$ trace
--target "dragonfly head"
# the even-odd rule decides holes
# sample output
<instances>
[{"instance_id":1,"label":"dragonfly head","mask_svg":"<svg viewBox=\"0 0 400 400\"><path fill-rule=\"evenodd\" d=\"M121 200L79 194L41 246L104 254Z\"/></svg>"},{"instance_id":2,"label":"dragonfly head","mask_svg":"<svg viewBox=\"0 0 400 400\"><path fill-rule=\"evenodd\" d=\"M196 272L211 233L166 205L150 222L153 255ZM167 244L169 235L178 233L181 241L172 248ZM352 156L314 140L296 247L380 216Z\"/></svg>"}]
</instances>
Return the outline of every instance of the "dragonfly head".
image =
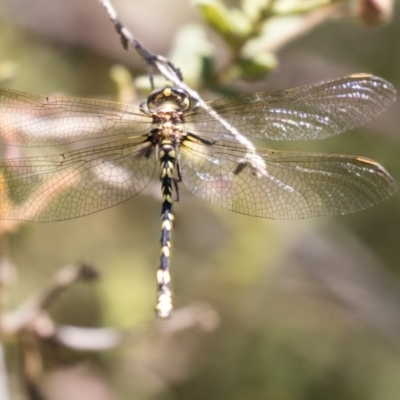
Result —
<instances>
[{"instance_id":1,"label":"dragonfly head","mask_svg":"<svg viewBox=\"0 0 400 400\"><path fill-rule=\"evenodd\" d=\"M190 108L191 104L190 97L187 92L180 88L176 87L171 87L167 86L166 88L154 90L148 97L147 102L148 111L153 112L159 112L186 111Z\"/></svg>"}]
</instances>

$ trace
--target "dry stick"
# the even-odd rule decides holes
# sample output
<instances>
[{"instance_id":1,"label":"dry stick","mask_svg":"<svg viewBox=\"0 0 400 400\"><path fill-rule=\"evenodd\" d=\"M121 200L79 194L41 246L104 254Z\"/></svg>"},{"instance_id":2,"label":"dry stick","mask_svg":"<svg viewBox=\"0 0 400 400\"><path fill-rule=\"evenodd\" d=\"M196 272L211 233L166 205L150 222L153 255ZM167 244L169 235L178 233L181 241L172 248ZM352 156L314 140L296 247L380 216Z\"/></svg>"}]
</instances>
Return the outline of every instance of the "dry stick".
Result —
<instances>
[{"instance_id":1,"label":"dry stick","mask_svg":"<svg viewBox=\"0 0 400 400\"><path fill-rule=\"evenodd\" d=\"M37 322L38 317L43 316L44 312L61 293L79 280L83 281L93 279L98 275L92 267L83 264L81 265L70 265L63 268L55 274L52 284L27 300L13 312L3 317L2 330L3 334L8 335L17 334L25 330L36 331L35 322Z\"/></svg>"},{"instance_id":2,"label":"dry stick","mask_svg":"<svg viewBox=\"0 0 400 400\"><path fill-rule=\"evenodd\" d=\"M4 348L0 342L0 399L5 400L11 400L10 394L9 391L9 385L5 359L4 354Z\"/></svg>"},{"instance_id":3,"label":"dry stick","mask_svg":"<svg viewBox=\"0 0 400 400\"><path fill-rule=\"evenodd\" d=\"M38 345L38 338L48 338L54 336L54 325L45 312L48 308L61 293L78 281L86 281L91 280L97 277L97 273L92 267L82 264L80 265L70 265L63 268L56 273L51 284L47 287L24 302L17 310L2 317L1 324L1 332L5 335L12 335L17 337L19 343L21 359L21 373L26 389L26 393L30 400L46 400L40 388L40 380L42 372L42 359ZM0 400L10 400L9 389L3 352L3 347L0 345Z\"/></svg>"},{"instance_id":4,"label":"dry stick","mask_svg":"<svg viewBox=\"0 0 400 400\"><path fill-rule=\"evenodd\" d=\"M140 336L148 334L149 328L139 329L135 332L122 332L112 328L98 328L92 329L66 326L56 327L45 312L59 295L78 281L88 281L97 277L97 272L91 267L84 264L66 266L56 273L50 286L46 288L25 302L14 314L5 327L5 332L18 336L21 350L22 364L22 374L28 395L31 400L47 400L40 389L40 380L42 373L42 360L38 345L38 338L52 339L71 349L77 350L94 351L111 349ZM177 317L162 326L162 331L171 335L195 327L207 331L215 329L219 322L217 314L210 307L200 304L195 307L187 307L182 309L177 313ZM6 396L4 400L10 400Z\"/></svg>"},{"instance_id":5,"label":"dry stick","mask_svg":"<svg viewBox=\"0 0 400 400\"><path fill-rule=\"evenodd\" d=\"M21 357L21 374L23 378L27 395L30 400L46 400L46 398L42 392L40 386L40 380L42 372L42 357L38 345L37 339L32 332L26 331L20 333L18 337Z\"/></svg>"},{"instance_id":6,"label":"dry stick","mask_svg":"<svg viewBox=\"0 0 400 400\"><path fill-rule=\"evenodd\" d=\"M109 349L119 346L127 340L131 340L133 336L139 336L147 331L149 327L144 327L133 332L124 332L111 328L86 328L63 326L56 326L46 312L49 307L60 294L77 282L91 280L97 277L97 273L91 266L83 265L68 265L56 273L50 285L24 302L17 310L5 317L3 324L3 332L7 335L20 335L33 334L38 338L55 340L66 347L73 349L86 350L92 351ZM201 304L196 306L190 306L182 308L173 321L169 321L167 329L170 333L181 331L196 327L206 331L212 329L219 323L214 311L207 306Z\"/></svg>"},{"instance_id":7,"label":"dry stick","mask_svg":"<svg viewBox=\"0 0 400 400\"><path fill-rule=\"evenodd\" d=\"M121 42L124 49L128 50L129 44L133 46L136 51L142 56L146 63L146 67L148 71L151 85L154 89L154 82L151 68L155 68L169 80L173 82L177 81L181 82L183 79L182 75L179 69L174 66L167 58L152 53L141 44L134 36L120 21L114 8L109 0L99 0L100 4L104 7L117 32L120 36ZM166 76L162 73L160 68L164 68Z\"/></svg>"},{"instance_id":8,"label":"dry stick","mask_svg":"<svg viewBox=\"0 0 400 400\"><path fill-rule=\"evenodd\" d=\"M183 78L180 70L176 67L165 57L151 53L146 47L141 44L128 28L126 28L120 20L114 8L109 0L98 0L100 4L104 7L117 32L120 36L123 47L127 50L129 43L144 60L149 74L150 81L152 89L154 85L153 76L151 72L152 68L158 70L160 74L177 86L184 90L196 101L198 105L206 111L213 119L218 120L231 136L239 143L245 146L247 151L242 161L242 164L249 165L257 176L261 176L266 175L266 166L264 160L256 153L256 149L252 142L244 136L224 119L220 117L216 111L209 107L207 103L202 100L199 94L190 88L183 82Z\"/></svg>"},{"instance_id":9,"label":"dry stick","mask_svg":"<svg viewBox=\"0 0 400 400\"><path fill-rule=\"evenodd\" d=\"M54 324L45 312L54 300L65 290L78 281L84 281L91 280L97 277L97 273L92 267L83 264L79 265L67 266L56 273L54 277L51 285L29 299L13 313L4 319L2 328L4 333L9 334L13 334L18 337L21 357L21 373L26 388L26 392L30 400L47 400L40 389L40 379L42 375L42 357L38 345L38 339L44 337L48 338L54 335Z\"/></svg>"}]
</instances>

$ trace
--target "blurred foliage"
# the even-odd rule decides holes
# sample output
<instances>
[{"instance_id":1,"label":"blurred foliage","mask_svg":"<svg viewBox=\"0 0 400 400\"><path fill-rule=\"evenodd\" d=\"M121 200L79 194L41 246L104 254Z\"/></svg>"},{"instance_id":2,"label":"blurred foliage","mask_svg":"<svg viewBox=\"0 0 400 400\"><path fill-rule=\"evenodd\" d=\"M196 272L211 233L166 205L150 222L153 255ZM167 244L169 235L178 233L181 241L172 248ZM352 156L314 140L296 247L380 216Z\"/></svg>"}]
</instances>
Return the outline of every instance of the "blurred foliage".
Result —
<instances>
[{"instance_id":1,"label":"blurred foliage","mask_svg":"<svg viewBox=\"0 0 400 400\"><path fill-rule=\"evenodd\" d=\"M211 45L207 37L207 30L205 24L190 24L181 28L177 33L169 58L182 69L187 84L197 87L205 86L213 89L224 86L238 79L259 80L278 67L278 61L275 53L281 45L308 30L315 24L324 20L315 21L310 19L310 15L323 12L333 5L341 3L346 4L345 0L315 0L311 1L297 0L286 1L264 0L242 0L239 7L229 7L219 0L196 0L195 4L201 13L204 20L224 42L227 48L228 56L222 69L216 63L218 48ZM147 77L143 76L140 80L141 85L146 85ZM157 84L162 79L158 76ZM293 27L298 31L293 33ZM330 15L328 11L326 18ZM196 42L196 46L191 45Z\"/></svg>"},{"instance_id":2,"label":"blurred foliage","mask_svg":"<svg viewBox=\"0 0 400 400\"><path fill-rule=\"evenodd\" d=\"M18 71L18 65L11 61L7 61L9 62L4 62L0 63L0 83L4 84L5 83L9 80L13 79L16 75Z\"/></svg>"},{"instance_id":3,"label":"blurred foliage","mask_svg":"<svg viewBox=\"0 0 400 400\"><path fill-rule=\"evenodd\" d=\"M1 243L2 256L18 271L1 298L2 306L12 309L48 284L50 277L64 264L83 259L99 267L101 281L90 285L78 284L66 291L49 309L55 323L94 327L108 326L122 329L128 340L120 348L98 353L72 351L45 340L38 345L43 354L45 374L41 382L50 400L208 398L295 400L308 399L397 400L400 390L399 319L395 312L399 304L400 253L398 243L400 220L399 195L374 209L341 218L304 221L267 221L218 210L181 189L180 202L175 204L176 216L172 270L177 310L172 320L162 324L154 321L153 310L159 230L159 184L156 179L144 195L113 209L81 219L51 224L25 224ZM357 71L374 72L400 85L399 9L389 25L370 31L359 23L367 12L349 7L363 1L243 1L229 2L197 0L196 7L204 20L177 27L171 47L164 50L183 72L186 82L211 98L218 92L262 90L268 85L284 87ZM72 40L68 43L25 30L10 17L0 19L0 82L22 90L46 93L60 92L87 97L101 96L124 102L138 103L150 86L144 72L116 65L114 56L99 53ZM368 129L316 144L292 144L291 148L365 155L381 161L395 177L400 176L397 108ZM13 400L24 398L20 376L18 344L10 338L3 338ZM206 301L220 318L194 314L202 323L188 324L184 306ZM18 10L32 18L39 18L45 6L25 5ZM71 35L81 26L79 17L71 18ZM138 18L144 19L155 11L150 4ZM98 28L98 36L106 42L109 34ZM127 5L136 16L136 5L128 1ZM164 23L175 23L171 13ZM259 80L253 84L243 83L244 79ZM146 38L127 24L146 43ZM269 82L257 79L269 75ZM153 27L154 36L163 34ZM329 264L330 276L323 267ZM99 6L93 1L91 10ZM116 37L113 46L120 45Z\"/></svg>"}]
</instances>

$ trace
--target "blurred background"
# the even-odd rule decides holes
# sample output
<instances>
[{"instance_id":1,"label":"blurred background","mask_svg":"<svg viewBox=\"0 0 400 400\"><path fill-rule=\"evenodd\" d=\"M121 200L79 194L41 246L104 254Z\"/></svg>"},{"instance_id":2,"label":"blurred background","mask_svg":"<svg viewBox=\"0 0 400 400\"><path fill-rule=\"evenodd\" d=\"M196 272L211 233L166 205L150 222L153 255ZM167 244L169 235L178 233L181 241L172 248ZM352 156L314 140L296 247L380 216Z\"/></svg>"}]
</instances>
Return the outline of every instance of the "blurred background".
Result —
<instances>
[{"instance_id":1,"label":"blurred background","mask_svg":"<svg viewBox=\"0 0 400 400\"><path fill-rule=\"evenodd\" d=\"M156 179L141 195L119 206L83 218L48 224L22 224L11 228L5 224L1 229L2 272L1 305L5 314L52 285L51 277L67 264L84 261L96 267L101 277L93 283L73 285L51 304L49 321L59 336L2 335L7 373L0 381L5 389L2 399L46 398L51 400L178 399L238 399L303 400L323 399L398 400L400 391L400 209L398 193L385 202L366 211L339 217L289 221L264 220L237 214L213 206L195 197L181 185L180 202L175 204L176 218L171 270L176 311L170 321L155 321L153 309L155 300L155 274L159 255L160 205L159 183ZM170 0L113 1L121 20L151 51L170 57L181 69L187 82L208 99L239 93L291 87L357 72L374 73L400 88L400 8L388 1L298 1L292 0L227 2ZM148 95L149 87L144 64L133 50L125 51L104 10L95 0L2 0L0 4L0 84L5 87L48 95L57 94L139 103ZM264 144L276 148L362 155L380 161L397 180L400 176L399 104L395 105L372 124L344 135L316 143ZM33 359L36 390L30 387L21 358L28 364ZM90 344L74 349L83 337L105 351L90 351ZM82 327L75 343L67 326ZM265 8L276 14L258 13Z\"/></svg>"}]
</instances>

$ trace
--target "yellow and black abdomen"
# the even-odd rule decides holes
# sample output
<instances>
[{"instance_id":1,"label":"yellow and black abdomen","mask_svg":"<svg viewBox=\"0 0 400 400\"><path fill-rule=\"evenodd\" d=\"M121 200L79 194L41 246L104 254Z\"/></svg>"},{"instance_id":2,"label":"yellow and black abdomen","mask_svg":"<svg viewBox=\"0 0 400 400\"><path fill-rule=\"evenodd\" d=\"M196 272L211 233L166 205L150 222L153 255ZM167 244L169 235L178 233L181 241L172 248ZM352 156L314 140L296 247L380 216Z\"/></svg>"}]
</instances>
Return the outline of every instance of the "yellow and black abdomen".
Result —
<instances>
[{"instance_id":1,"label":"yellow and black abdomen","mask_svg":"<svg viewBox=\"0 0 400 400\"><path fill-rule=\"evenodd\" d=\"M160 161L161 175L162 205L161 221L162 219L160 246L161 244L160 258L160 262L157 274L157 282L158 286L157 295L156 313L159 318L169 318L173 308L172 301L172 295L170 287L170 275L169 270L171 246L171 235L174 217L172 208L174 177L174 171L176 163L176 150L170 139L163 139L159 146L158 156Z\"/></svg>"}]
</instances>

